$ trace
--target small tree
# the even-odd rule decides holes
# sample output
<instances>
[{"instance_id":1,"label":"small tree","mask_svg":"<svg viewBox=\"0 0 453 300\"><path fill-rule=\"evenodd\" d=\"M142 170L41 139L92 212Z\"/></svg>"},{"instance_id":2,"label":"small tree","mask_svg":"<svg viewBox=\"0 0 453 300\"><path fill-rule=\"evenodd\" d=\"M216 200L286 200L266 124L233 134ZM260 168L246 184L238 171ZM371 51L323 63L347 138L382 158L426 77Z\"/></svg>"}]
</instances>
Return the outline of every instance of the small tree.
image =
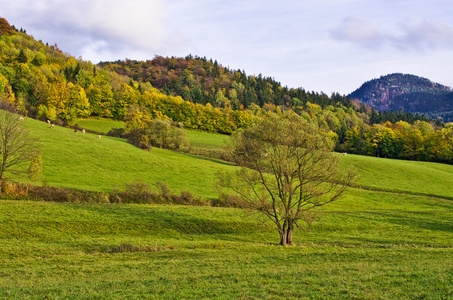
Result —
<instances>
[{"instance_id":1,"label":"small tree","mask_svg":"<svg viewBox=\"0 0 453 300\"><path fill-rule=\"evenodd\" d=\"M28 131L23 128L23 123L20 116L16 114L3 111L0 111L0 194L2 193L3 181L6 173L27 173L29 164L33 156L37 153L36 146L37 139L30 136Z\"/></svg>"},{"instance_id":2,"label":"small tree","mask_svg":"<svg viewBox=\"0 0 453 300\"><path fill-rule=\"evenodd\" d=\"M299 221L309 221L311 213L315 208L325 205L339 198L354 178L353 172L341 173L338 167L338 156L332 153L334 142L331 136L316 125L291 112L287 112L281 118L273 113L258 121L250 128L240 131L233 136L234 149L233 158L238 165L244 167L235 173L220 173L220 186L231 190L240 196L242 206L262 213L272 221L273 227L279 231L281 245L293 245L293 232Z\"/></svg>"},{"instance_id":3,"label":"small tree","mask_svg":"<svg viewBox=\"0 0 453 300\"><path fill-rule=\"evenodd\" d=\"M28 195L30 181L31 182L36 182L39 180L42 170L42 162L41 155L37 152L36 152L31 155L30 159L30 163L27 172L27 193Z\"/></svg>"}]
</instances>

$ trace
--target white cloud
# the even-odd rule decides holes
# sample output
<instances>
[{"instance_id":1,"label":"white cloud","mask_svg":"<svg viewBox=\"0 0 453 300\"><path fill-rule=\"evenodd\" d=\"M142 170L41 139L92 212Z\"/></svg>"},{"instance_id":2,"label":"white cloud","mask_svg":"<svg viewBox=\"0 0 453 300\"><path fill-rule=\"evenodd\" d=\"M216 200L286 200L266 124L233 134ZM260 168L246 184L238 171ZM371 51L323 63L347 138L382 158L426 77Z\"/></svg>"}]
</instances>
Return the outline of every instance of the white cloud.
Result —
<instances>
[{"instance_id":1,"label":"white cloud","mask_svg":"<svg viewBox=\"0 0 453 300\"><path fill-rule=\"evenodd\" d=\"M378 45L382 43L384 39L383 34L375 23L364 19L353 17L346 17L338 27L330 31L331 36L335 39L342 41L348 41L352 42L357 43L363 46L370 47Z\"/></svg>"},{"instance_id":2,"label":"white cloud","mask_svg":"<svg viewBox=\"0 0 453 300\"><path fill-rule=\"evenodd\" d=\"M372 48L386 44L402 50L410 50L423 51L427 49L449 48L453 48L453 28L448 24L437 22L419 21L405 24L401 23L393 29L384 28L372 21L351 17L346 17L339 26L330 31L330 36L336 40L349 42L358 45Z\"/></svg>"},{"instance_id":3,"label":"white cloud","mask_svg":"<svg viewBox=\"0 0 453 300\"><path fill-rule=\"evenodd\" d=\"M83 45L84 43L100 45L104 48L110 48L110 50L127 48L134 51L152 52L156 53L165 49L171 49L179 46L184 39L173 36L166 31L165 23L169 18L163 0L131 0L127 1L115 0L80 0L76 1L66 0L15 0L4 7L8 19L11 18L12 23L19 23L17 27L32 28L34 32L27 31L33 35L40 34L38 38L44 40L54 38L50 43L56 42L60 45L63 41L65 50L71 51L75 55L89 52L96 48L91 45Z\"/></svg>"},{"instance_id":4,"label":"white cloud","mask_svg":"<svg viewBox=\"0 0 453 300\"><path fill-rule=\"evenodd\" d=\"M400 25L402 34L398 36L389 38L394 44L394 45L403 49L414 49L421 50L443 48L453 48L453 27L443 23L425 21L421 22L420 21L415 23L405 24Z\"/></svg>"}]
</instances>

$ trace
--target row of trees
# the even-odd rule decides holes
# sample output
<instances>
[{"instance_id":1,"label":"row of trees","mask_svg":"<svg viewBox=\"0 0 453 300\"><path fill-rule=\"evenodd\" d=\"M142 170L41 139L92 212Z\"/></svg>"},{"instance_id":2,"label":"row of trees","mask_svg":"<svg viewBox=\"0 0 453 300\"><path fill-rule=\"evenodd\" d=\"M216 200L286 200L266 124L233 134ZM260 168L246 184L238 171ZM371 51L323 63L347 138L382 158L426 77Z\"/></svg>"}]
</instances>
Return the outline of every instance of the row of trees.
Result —
<instances>
[{"instance_id":1,"label":"row of trees","mask_svg":"<svg viewBox=\"0 0 453 300\"><path fill-rule=\"evenodd\" d=\"M251 115L247 112L233 109L228 106L222 108L185 101L179 96L166 95L157 89L152 87L150 83L138 83L126 76L122 76L102 68L64 54L55 46L47 46L20 32L16 32L12 35L0 35L0 99L13 105L24 115L67 125L74 125L78 118L93 116L112 118L121 120L126 117L129 107L133 105L146 108L154 118L170 118L176 123L181 123L188 128L229 134L238 128L242 128L251 124Z\"/></svg>"},{"instance_id":2,"label":"row of trees","mask_svg":"<svg viewBox=\"0 0 453 300\"><path fill-rule=\"evenodd\" d=\"M402 121L394 123L388 121L383 124L375 124L371 126L355 127L347 131L345 137L345 141L338 149L352 153L382 157L424 161L429 161L453 164L453 124L448 124L444 127L438 127L426 122L418 121L412 125L406 122Z\"/></svg>"},{"instance_id":3,"label":"row of trees","mask_svg":"<svg viewBox=\"0 0 453 300\"><path fill-rule=\"evenodd\" d=\"M339 104L348 107L352 106L350 100L335 93L330 97L322 93L307 92L301 88L292 88L284 87L272 78L261 75L255 76L248 76L244 71L231 69L221 66L218 62L195 56L189 55L183 58L156 56L153 60L141 61L129 60L101 63L104 68L132 78L138 81L151 83L155 87L169 94L182 97L186 100L194 103L207 104L217 107L231 106L235 110L248 107L253 104L262 107L266 104L289 107L303 105L308 101L315 103L324 107Z\"/></svg>"}]
</instances>

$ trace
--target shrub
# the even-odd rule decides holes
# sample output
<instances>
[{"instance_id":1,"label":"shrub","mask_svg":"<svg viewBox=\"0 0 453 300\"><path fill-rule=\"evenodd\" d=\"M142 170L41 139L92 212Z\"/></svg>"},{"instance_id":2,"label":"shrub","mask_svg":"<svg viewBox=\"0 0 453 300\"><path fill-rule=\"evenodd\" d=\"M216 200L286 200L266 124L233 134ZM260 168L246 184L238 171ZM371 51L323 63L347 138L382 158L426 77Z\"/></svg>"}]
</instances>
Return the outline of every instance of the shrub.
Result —
<instances>
[{"instance_id":1,"label":"shrub","mask_svg":"<svg viewBox=\"0 0 453 300\"><path fill-rule=\"evenodd\" d=\"M141 129L132 129L130 132L125 135L127 142L135 146L145 150L149 151L151 150L151 146L146 142L146 138L143 134Z\"/></svg>"},{"instance_id":2,"label":"shrub","mask_svg":"<svg viewBox=\"0 0 453 300\"><path fill-rule=\"evenodd\" d=\"M181 195L174 195L173 197L173 201L175 204L188 205L199 206L203 206L208 205L208 203L198 196L194 196L191 192L187 191L181 191Z\"/></svg>"},{"instance_id":3,"label":"shrub","mask_svg":"<svg viewBox=\"0 0 453 300\"><path fill-rule=\"evenodd\" d=\"M10 199L31 199L49 202L91 203L124 203L147 204L155 203L156 204L170 204L200 206L207 206L242 207L234 197L230 198L226 196L222 197L218 200L207 201L199 196L195 196L189 191L181 191L180 194L174 193L163 181L157 181L154 188L150 185L142 182L137 182L126 184L124 190L121 191L117 190L110 193L87 191L81 191L58 187L31 185L28 186L28 193L26 184L8 182L4 182L5 191L4 196Z\"/></svg>"},{"instance_id":4,"label":"shrub","mask_svg":"<svg viewBox=\"0 0 453 300\"><path fill-rule=\"evenodd\" d=\"M166 184L159 180L159 181L156 182L156 185L159 190L158 198L158 202L163 203L167 203L171 202L172 196L171 191L167 184Z\"/></svg>"},{"instance_id":5,"label":"shrub","mask_svg":"<svg viewBox=\"0 0 453 300\"><path fill-rule=\"evenodd\" d=\"M183 129L177 128L173 128L173 131L171 141L172 148L170 149L179 150L188 150L190 145L189 141L186 134Z\"/></svg>"},{"instance_id":6,"label":"shrub","mask_svg":"<svg viewBox=\"0 0 453 300\"><path fill-rule=\"evenodd\" d=\"M34 199L38 200L56 202L79 202L74 200L75 196L71 190L63 188L52 187L44 185L45 186L34 186L30 187L29 191L29 195Z\"/></svg>"},{"instance_id":7,"label":"shrub","mask_svg":"<svg viewBox=\"0 0 453 300\"><path fill-rule=\"evenodd\" d=\"M209 202L203 200L201 197L192 195L189 191L181 191L180 195L173 193L167 185L161 181L157 181L155 185L157 189L157 192L153 190L151 186L142 182L136 182L125 185L125 191L116 192L110 195L110 202L119 203L138 203L136 204L144 203L171 204L202 206L209 205Z\"/></svg>"},{"instance_id":8,"label":"shrub","mask_svg":"<svg viewBox=\"0 0 453 300\"><path fill-rule=\"evenodd\" d=\"M225 193L222 192L219 197L220 198L211 201L211 205L215 207L229 207L244 208L246 207L246 203L238 196Z\"/></svg>"},{"instance_id":9,"label":"shrub","mask_svg":"<svg viewBox=\"0 0 453 300\"><path fill-rule=\"evenodd\" d=\"M124 128L112 128L107 134L107 136L110 136L120 138L125 138L126 136L126 129Z\"/></svg>"},{"instance_id":10,"label":"shrub","mask_svg":"<svg viewBox=\"0 0 453 300\"><path fill-rule=\"evenodd\" d=\"M23 198L27 196L27 189L26 185L11 182L3 181L2 187L3 195L4 196L11 199L18 199Z\"/></svg>"},{"instance_id":11,"label":"shrub","mask_svg":"<svg viewBox=\"0 0 453 300\"><path fill-rule=\"evenodd\" d=\"M121 192L117 193L117 195L113 197L116 201L123 203L151 203L155 202L158 197L156 193L152 191L151 187L147 184L142 182L138 182L125 185L125 190Z\"/></svg>"}]
</instances>

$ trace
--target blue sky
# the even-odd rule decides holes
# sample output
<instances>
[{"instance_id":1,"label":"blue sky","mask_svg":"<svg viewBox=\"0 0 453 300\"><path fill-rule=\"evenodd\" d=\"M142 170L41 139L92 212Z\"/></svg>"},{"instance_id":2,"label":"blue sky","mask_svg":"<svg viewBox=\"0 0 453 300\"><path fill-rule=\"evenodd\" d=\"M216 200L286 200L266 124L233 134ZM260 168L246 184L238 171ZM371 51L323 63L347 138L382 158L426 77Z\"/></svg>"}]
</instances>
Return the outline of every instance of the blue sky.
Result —
<instances>
[{"instance_id":1,"label":"blue sky","mask_svg":"<svg viewBox=\"0 0 453 300\"><path fill-rule=\"evenodd\" d=\"M0 0L0 15L19 28L23 28L37 39L50 44L57 44L64 52L94 62L129 58L140 60L152 59L155 55L170 56L185 56L189 54L215 59L224 66L245 71L248 75L259 74L270 77L289 87L301 87L309 91L349 94L366 81L384 75L397 72L414 74L453 87L453 2L446 0L334 0L299 1L237 0L230 1L212 0L126 0Z\"/></svg>"}]
</instances>

